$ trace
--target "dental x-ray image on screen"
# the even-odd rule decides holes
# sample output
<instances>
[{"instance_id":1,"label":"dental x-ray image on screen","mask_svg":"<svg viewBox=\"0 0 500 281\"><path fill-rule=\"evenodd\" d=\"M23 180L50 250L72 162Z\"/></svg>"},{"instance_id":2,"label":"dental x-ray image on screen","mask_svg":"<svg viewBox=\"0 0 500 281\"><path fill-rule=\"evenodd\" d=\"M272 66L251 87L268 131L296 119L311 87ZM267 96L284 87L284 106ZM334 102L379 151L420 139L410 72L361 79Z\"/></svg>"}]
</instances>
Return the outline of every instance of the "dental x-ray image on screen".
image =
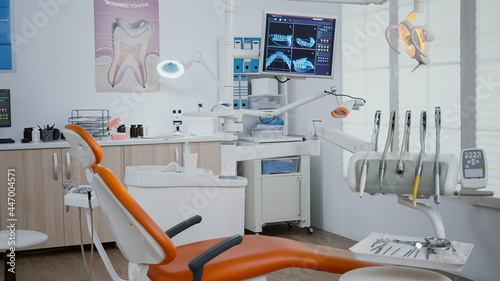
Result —
<instances>
[{"instance_id":1,"label":"dental x-ray image on screen","mask_svg":"<svg viewBox=\"0 0 500 281\"><path fill-rule=\"evenodd\" d=\"M261 64L261 72L271 74L289 76L333 78L333 73L336 21L336 17L283 13L265 12L264 17L263 36L262 40L263 44Z\"/></svg>"}]
</instances>

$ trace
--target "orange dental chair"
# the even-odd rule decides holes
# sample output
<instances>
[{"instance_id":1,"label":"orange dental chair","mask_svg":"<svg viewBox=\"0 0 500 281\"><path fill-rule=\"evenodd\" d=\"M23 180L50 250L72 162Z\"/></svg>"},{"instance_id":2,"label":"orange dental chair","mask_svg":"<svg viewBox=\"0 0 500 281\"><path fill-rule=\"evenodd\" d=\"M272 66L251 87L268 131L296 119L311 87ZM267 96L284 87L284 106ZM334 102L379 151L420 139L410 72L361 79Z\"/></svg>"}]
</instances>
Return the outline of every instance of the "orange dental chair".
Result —
<instances>
[{"instance_id":1,"label":"orange dental chair","mask_svg":"<svg viewBox=\"0 0 500 281\"><path fill-rule=\"evenodd\" d=\"M108 169L100 165L103 155L101 147L86 130L79 126L72 124L66 126L64 134L81 163L87 170L87 178L99 200L118 246L124 256L129 262L129 280L151 280L155 281L172 280L178 281L189 280L197 281L218 280L245 280L264 275L282 269L292 267L319 270L337 274L341 274L357 268L380 265L375 263L355 260L351 252L322 246L316 246L287 239L260 235L236 235L229 238L212 239L175 247L170 239L189 227L201 222L201 217L196 216L181 223L166 231L162 230L149 216L128 192L118 178Z\"/></svg>"}]
</instances>

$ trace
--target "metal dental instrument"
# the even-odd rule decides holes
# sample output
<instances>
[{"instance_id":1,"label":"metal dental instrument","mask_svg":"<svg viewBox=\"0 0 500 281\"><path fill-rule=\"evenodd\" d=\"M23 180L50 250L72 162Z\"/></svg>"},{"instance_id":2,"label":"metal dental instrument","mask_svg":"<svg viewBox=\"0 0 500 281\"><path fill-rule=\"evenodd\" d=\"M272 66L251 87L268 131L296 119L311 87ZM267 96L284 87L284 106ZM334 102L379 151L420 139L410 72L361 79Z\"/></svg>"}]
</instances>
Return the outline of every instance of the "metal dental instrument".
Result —
<instances>
[{"instance_id":1,"label":"metal dental instrument","mask_svg":"<svg viewBox=\"0 0 500 281\"><path fill-rule=\"evenodd\" d=\"M380 185L380 189L383 189L383 183L384 173L386 161L386 155L389 148L392 142L395 127L396 119L396 111L392 111L391 114L390 118L391 122L389 126L387 138L384 150L382 156L379 172Z\"/></svg>"},{"instance_id":2,"label":"metal dental instrument","mask_svg":"<svg viewBox=\"0 0 500 281\"><path fill-rule=\"evenodd\" d=\"M404 170L403 157L406 150L406 153L409 149L409 139L411 127L411 112L412 111L408 110L405 115L405 128L403 140L402 142L400 155L399 160L397 164L397 170L396 170L398 174L404 174Z\"/></svg>"},{"instance_id":3,"label":"metal dental instrument","mask_svg":"<svg viewBox=\"0 0 500 281\"><path fill-rule=\"evenodd\" d=\"M378 134L380 126L380 119L381 111L377 110L375 114L374 123L374 130L373 130L371 142L364 161L361 173L360 184L360 198L362 198L366 183L367 169L367 161L369 154L371 151L376 139L376 136L378 136Z\"/></svg>"},{"instance_id":4,"label":"metal dental instrument","mask_svg":"<svg viewBox=\"0 0 500 281\"><path fill-rule=\"evenodd\" d=\"M420 249L417 249L417 252L415 253L414 258L418 258L417 257L420 251Z\"/></svg>"},{"instance_id":5,"label":"metal dental instrument","mask_svg":"<svg viewBox=\"0 0 500 281\"><path fill-rule=\"evenodd\" d=\"M413 193L413 204L416 205L416 200L418 189L420 178L422 172L423 162L425 154L425 146L426 124L427 119L426 112L427 111L422 111L421 114L420 135L420 141L421 149L419 157L417 169L415 179Z\"/></svg>"},{"instance_id":6,"label":"metal dental instrument","mask_svg":"<svg viewBox=\"0 0 500 281\"><path fill-rule=\"evenodd\" d=\"M385 255L388 251L392 249L393 246L391 246L383 252L383 255Z\"/></svg>"},{"instance_id":7,"label":"metal dental instrument","mask_svg":"<svg viewBox=\"0 0 500 281\"><path fill-rule=\"evenodd\" d=\"M392 256L393 255L401 249L401 247L399 247L399 248L392 252L391 255Z\"/></svg>"},{"instance_id":8,"label":"metal dental instrument","mask_svg":"<svg viewBox=\"0 0 500 281\"><path fill-rule=\"evenodd\" d=\"M437 206L441 203L440 190L440 172L439 165L440 147L440 143L441 121L441 111L440 107L436 107L435 110L435 116L436 138L436 147L435 168L435 196L434 201Z\"/></svg>"}]
</instances>

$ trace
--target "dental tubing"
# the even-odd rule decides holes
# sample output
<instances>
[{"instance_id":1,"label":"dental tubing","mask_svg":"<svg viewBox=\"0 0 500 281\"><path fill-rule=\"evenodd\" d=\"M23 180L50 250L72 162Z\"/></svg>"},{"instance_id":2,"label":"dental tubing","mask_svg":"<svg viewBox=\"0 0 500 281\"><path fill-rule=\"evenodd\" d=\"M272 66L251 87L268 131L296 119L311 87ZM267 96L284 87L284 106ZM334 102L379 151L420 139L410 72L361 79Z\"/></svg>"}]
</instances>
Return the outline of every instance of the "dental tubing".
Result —
<instances>
[{"instance_id":1,"label":"dental tubing","mask_svg":"<svg viewBox=\"0 0 500 281\"><path fill-rule=\"evenodd\" d=\"M426 114L426 110L421 112L420 134L420 140L421 148L417 170L415 178L413 193L413 204L416 205L416 200L418 189L420 179L422 171L423 163L423 159L425 155L425 144L426 124L427 118Z\"/></svg>"},{"instance_id":2,"label":"dental tubing","mask_svg":"<svg viewBox=\"0 0 500 281\"><path fill-rule=\"evenodd\" d=\"M441 111L440 107L436 107L435 110L435 116L436 138L436 147L435 168L435 196L434 200L436 205L440 204L441 203L440 192L440 172L439 165L440 147L440 143L441 121Z\"/></svg>"},{"instance_id":3,"label":"dental tubing","mask_svg":"<svg viewBox=\"0 0 500 281\"><path fill-rule=\"evenodd\" d=\"M408 110L405 115L405 130L403 139L401 149L399 160L397 164L397 168L396 172L399 174L403 174L404 173L404 169L403 158L405 151L409 151L409 139L411 127L411 112L412 111Z\"/></svg>"},{"instance_id":4,"label":"dental tubing","mask_svg":"<svg viewBox=\"0 0 500 281\"><path fill-rule=\"evenodd\" d=\"M360 198L362 198L366 184L367 168L367 161L369 154L371 151L376 141L380 127L380 119L381 111L377 110L375 114L374 123L374 130L373 130L371 142L364 161L361 173L360 184Z\"/></svg>"},{"instance_id":5,"label":"dental tubing","mask_svg":"<svg viewBox=\"0 0 500 281\"><path fill-rule=\"evenodd\" d=\"M396 111L392 111L391 114L390 118L390 122L391 122L389 126L387 138L384 150L382 156L382 158L379 171L380 185L380 189L383 189L383 183L384 175L386 160L386 155L392 142L394 133L396 118Z\"/></svg>"}]
</instances>

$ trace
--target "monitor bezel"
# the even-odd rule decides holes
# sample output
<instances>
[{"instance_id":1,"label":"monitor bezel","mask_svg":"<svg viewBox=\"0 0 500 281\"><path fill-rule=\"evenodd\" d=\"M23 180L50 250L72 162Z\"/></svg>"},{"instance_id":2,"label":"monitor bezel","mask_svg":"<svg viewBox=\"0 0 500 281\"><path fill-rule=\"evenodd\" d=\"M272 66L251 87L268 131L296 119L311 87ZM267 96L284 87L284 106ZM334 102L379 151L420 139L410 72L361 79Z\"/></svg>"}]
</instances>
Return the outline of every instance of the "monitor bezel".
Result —
<instances>
[{"instance_id":1,"label":"monitor bezel","mask_svg":"<svg viewBox=\"0 0 500 281\"><path fill-rule=\"evenodd\" d=\"M272 10L265 10L263 11L261 40L260 61L259 65L260 69L259 73L263 75L268 75L283 76L291 78L309 78L330 79L334 79L335 74L334 71L336 60L335 56L336 56L338 29L339 22L338 20L339 16L334 16L322 14L308 13L292 12L288 12ZM267 14L274 14L286 16L306 17L311 18L320 18L331 19L335 21L333 33L332 56L332 61L330 67L330 75L323 75L307 73L308 74L296 73L287 73L276 71L265 71L265 50L267 46L267 36L266 32L267 24Z\"/></svg>"}]
</instances>

